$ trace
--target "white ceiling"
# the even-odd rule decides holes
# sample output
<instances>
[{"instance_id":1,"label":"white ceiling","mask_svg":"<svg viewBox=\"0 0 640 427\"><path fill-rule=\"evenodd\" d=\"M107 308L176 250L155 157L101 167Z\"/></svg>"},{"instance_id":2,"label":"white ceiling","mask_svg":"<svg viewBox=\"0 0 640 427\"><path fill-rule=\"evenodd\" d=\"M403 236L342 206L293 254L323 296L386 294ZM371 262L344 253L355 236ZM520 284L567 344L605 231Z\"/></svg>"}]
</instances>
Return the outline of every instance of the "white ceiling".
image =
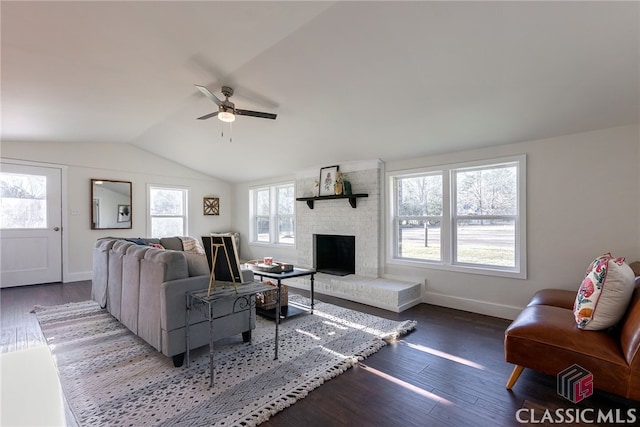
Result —
<instances>
[{"instance_id":1,"label":"white ceiling","mask_svg":"<svg viewBox=\"0 0 640 427\"><path fill-rule=\"evenodd\" d=\"M640 11L638 2L161 2L13 2L1 1L1 85L2 140L130 144L232 183L288 174L310 168L368 159L393 160L542 138L639 122ZM206 85L221 99L220 86L234 86L236 108L278 113L277 121L238 116L230 132L218 119L194 120L217 108L192 85Z\"/></svg>"}]
</instances>

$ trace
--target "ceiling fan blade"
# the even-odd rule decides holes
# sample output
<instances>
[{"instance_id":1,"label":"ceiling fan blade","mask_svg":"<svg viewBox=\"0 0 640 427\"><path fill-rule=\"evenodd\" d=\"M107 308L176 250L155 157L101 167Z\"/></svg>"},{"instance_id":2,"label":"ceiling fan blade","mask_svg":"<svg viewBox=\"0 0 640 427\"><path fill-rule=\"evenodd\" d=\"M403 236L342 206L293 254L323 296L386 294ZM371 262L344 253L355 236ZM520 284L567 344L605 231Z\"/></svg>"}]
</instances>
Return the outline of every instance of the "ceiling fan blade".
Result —
<instances>
[{"instance_id":1,"label":"ceiling fan blade","mask_svg":"<svg viewBox=\"0 0 640 427\"><path fill-rule=\"evenodd\" d=\"M206 96L210 99L218 106L220 106L222 101L216 97L213 93L206 88L206 87L198 85L193 85L197 88Z\"/></svg>"},{"instance_id":2,"label":"ceiling fan blade","mask_svg":"<svg viewBox=\"0 0 640 427\"><path fill-rule=\"evenodd\" d=\"M217 116L219 112L217 110L216 112L205 115L201 117L197 118L197 120L204 120Z\"/></svg>"},{"instance_id":3,"label":"ceiling fan blade","mask_svg":"<svg viewBox=\"0 0 640 427\"><path fill-rule=\"evenodd\" d=\"M277 116L277 114L267 113L248 110L236 109L234 114L240 115L256 117L261 118L271 119L275 120Z\"/></svg>"}]
</instances>

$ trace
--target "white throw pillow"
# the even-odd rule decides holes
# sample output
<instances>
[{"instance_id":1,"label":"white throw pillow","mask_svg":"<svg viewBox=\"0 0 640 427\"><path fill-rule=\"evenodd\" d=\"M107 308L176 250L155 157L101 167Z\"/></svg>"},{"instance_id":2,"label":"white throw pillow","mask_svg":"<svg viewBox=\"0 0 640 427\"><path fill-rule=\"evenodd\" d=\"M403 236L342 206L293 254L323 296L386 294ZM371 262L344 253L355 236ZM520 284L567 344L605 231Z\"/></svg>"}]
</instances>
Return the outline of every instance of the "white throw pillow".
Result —
<instances>
[{"instance_id":1,"label":"white throw pillow","mask_svg":"<svg viewBox=\"0 0 640 427\"><path fill-rule=\"evenodd\" d=\"M632 270L625 262L624 258L614 258L609 254L605 254L595 260L590 266L578 292L574 306L574 313L578 328L586 330L602 330L613 326L620 321L626 311L634 290L634 275Z\"/></svg>"}]
</instances>

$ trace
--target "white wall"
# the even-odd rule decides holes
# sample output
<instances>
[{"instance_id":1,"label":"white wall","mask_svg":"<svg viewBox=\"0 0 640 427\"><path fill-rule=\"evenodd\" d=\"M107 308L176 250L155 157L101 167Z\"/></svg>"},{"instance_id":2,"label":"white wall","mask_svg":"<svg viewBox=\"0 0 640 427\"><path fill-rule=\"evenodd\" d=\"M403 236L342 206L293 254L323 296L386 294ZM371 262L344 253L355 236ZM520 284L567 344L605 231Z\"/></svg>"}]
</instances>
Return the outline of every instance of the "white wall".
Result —
<instances>
[{"instance_id":1,"label":"white wall","mask_svg":"<svg viewBox=\"0 0 640 427\"><path fill-rule=\"evenodd\" d=\"M558 287L577 291L587 266L593 258L605 252L627 257L628 261L640 260L640 135L638 126L625 126L590 132L442 155L386 162L384 168L386 172L522 154L527 155L527 249L528 279L522 280L447 271L422 267L416 268L384 263L384 275L401 279L427 281L424 302L513 319L537 290L549 287ZM247 183L234 186L235 209L238 213L232 227L243 235L242 257L253 259L269 256L295 263L299 259L297 250L248 245L248 188L269 182ZM388 215L385 207L380 235L385 247L389 245L386 227ZM274 179L273 183L296 179L290 176ZM298 202L296 209L307 209L306 205Z\"/></svg>"},{"instance_id":2,"label":"white wall","mask_svg":"<svg viewBox=\"0 0 640 427\"><path fill-rule=\"evenodd\" d=\"M127 144L36 143L8 142L3 141L1 155L3 159L9 159L67 165L67 186L63 189L67 196L67 206L63 208L63 239L65 243L64 254L63 278L65 282L90 279L92 267L92 249L97 238L105 236L147 237L147 211L146 184L160 184L181 186L189 189L189 235L199 238L213 231L227 230L231 226L233 210L231 188L228 183L192 170ZM132 181L132 212L133 228L122 230L90 230L90 182L92 178ZM203 216L203 200L205 196L220 198L220 216Z\"/></svg>"}]
</instances>

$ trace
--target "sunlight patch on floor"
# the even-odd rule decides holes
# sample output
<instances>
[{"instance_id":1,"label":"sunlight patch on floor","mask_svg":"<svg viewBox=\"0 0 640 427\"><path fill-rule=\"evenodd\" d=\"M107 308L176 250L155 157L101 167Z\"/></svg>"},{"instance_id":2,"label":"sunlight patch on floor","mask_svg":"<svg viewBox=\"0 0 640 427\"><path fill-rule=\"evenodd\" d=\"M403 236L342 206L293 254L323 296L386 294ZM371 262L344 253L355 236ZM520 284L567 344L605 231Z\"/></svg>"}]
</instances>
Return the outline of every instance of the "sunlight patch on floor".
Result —
<instances>
[{"instance_id":1,"label":"sunlight patch on floor","mask_svg":"<svg viewBox=\"0 0 640 427\"><path fill-rule=\"evenodd\" d=\"M393 383L403 387L410 391L420 395L428 399L433 400L446 405L452 405L452 402L437 395L405 381L399 379L376 369L368 366L361 363L359 367L369 372Z\"/></svg>"},{"instance_id":2,"label":"sunlight patch on floor","mask_svg":"<svg viewBox=\"0 0 640 427\"><path fill-rule=\"evenodd\" d=\"M62 392L55 367L48 349L45 345L25 350L8 353L0 354L0 379L1 383L0 404L0 425L7 426L67 426Z\"/></svg>"},{"instance_id":3,"label":"sunlight patch on floor","mask_svg":"<svg viewBox=\"0 0 640 427\"><path fill-rule=\"evenodd\" d=\"M327 325L332 326L338 329L345 330L349 329L345 326L340 325L334 322L326 321L322 322Z\"/></svg>"},{"instance_id":4,"label":"sunlight patch on floor","mask_svg":"<svg viewBox=\"0 0 640 427\"><path fill-rule=\"evenodd\" d=\"M416 344L409 343L405 341L399 341L400 344L405 345L411 348L443 358L447 359L454 362L458 363L481 370L487 370L484 366L464 358L457 356L438 350L428 347Z\"/></svg>"},{"instance_id":5,"label":"sunlight patch on floor","mask_svg":"<svg viewBox=\"0 0 640 427\"><path fill-rule=\"evenodd\" d=\"M334 322L341 325L368 333L378 337L384 337L385 333L381 330L365 326L361 324L350 321L318 310L314 310L314 316L322 317L329 321Z\"/></svg>"},{"instance_id":6,"label":"sunlight patch on floor","mask_svg":"<svg viewBox=\"0 0 640 427\"><path fill-rule=\"evenodd\" d=\"M320 340L320 337L316 335L300 329L296 329L295 331L301 334L306 335L310 337L315 340Z\"/></svg>"}]
</instances>

